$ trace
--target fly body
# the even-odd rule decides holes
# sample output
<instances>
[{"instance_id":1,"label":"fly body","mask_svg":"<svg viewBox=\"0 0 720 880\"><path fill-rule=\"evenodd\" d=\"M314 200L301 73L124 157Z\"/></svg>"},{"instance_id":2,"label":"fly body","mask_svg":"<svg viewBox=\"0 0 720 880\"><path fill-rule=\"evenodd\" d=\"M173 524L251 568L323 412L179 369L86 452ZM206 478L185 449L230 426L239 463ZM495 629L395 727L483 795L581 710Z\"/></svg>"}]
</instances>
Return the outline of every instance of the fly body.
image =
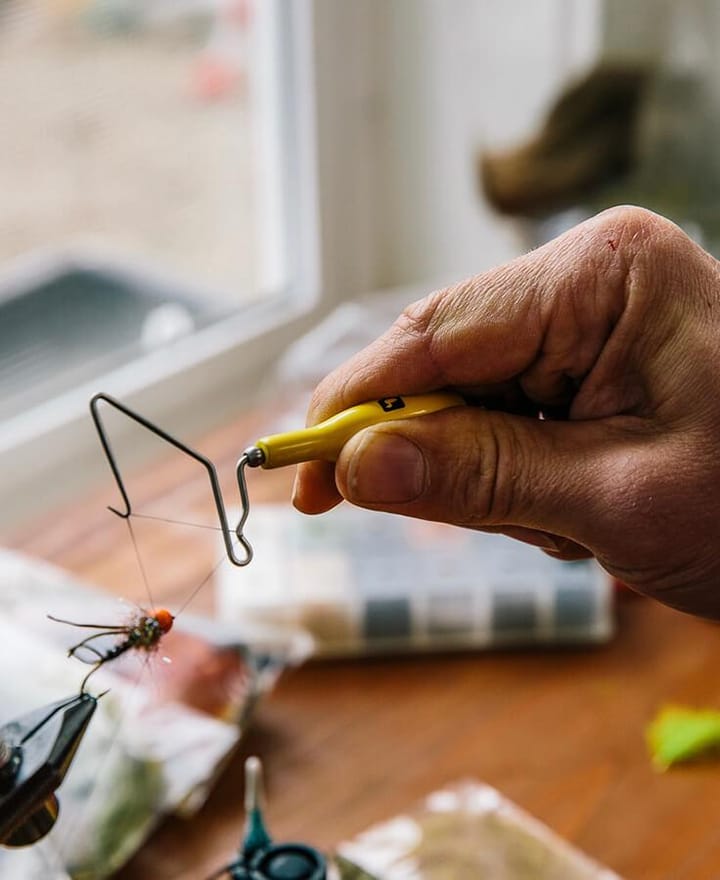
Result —
<instances>
[{"instance_id":1,"label":"fly body","mask_svg":"<svg viewBox=\"0 0 720 880\"><path fill-rule=\"evenodd\" d=\"M81 628L89 628L97 631L68 649L68 656L74 657L93 666L83 680L80 693L84 693L87 682L93 673L102 665L117 658L133 649L150 652L156 649L161 639L173 627L174 617L167 609L160 608L147 612L142 610L131 623L120 625L109 625L80 623L59 618L49 615L49 618L57 622ZM115 637L119 640L109 648L98 647L98 640Z\"/></svg>"}]
</instances>

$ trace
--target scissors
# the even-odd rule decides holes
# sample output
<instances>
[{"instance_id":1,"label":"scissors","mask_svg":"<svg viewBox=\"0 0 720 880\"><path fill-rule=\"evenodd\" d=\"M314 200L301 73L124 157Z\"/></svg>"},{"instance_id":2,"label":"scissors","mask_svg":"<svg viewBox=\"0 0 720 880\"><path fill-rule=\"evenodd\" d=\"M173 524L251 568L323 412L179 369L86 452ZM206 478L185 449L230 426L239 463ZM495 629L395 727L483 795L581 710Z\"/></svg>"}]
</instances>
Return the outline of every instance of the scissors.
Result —
<instances>
[{"instance_id":1,"label":"scissors","mask_svg":"<svg viewBox=\"0 0 720 880\"><path fill-rule=\"evenodd\" d=\"M253 553L251 544L243 532L251 507L245 473L247 467L271 469L313 460L335 461L345 443L360 430L378 423L426 415L453 407L463 406L467 403L460 395L449 391L439 391L411 396L389 396L348 408L315 425L298 430L261 437L242 453L236 465L236 476L241 502L241 514L236 527L231 529L216 469L209 459L108 394L98 393L90 400L90 410L104 451L124 504L124 510L113 507L108 508L122 518L129 518L133 513L130 500L100 412L100 403L106 403L193 459L205 468L210 482L228 559L236 566L245 566L251 561ZM237 543L244 549L241 555L236 552Z\"/></svg>"},{"instance_id":2,"label":"scissors","mask_svg":"<svg viewBox=\"0 0 720 880\"><path fill-rule=\"evenodd\" d=\"M0 846L19 847L36 843L52 829L58 816L59 804L55 793L64 780L97 706L97 698L84 693L39 708L0 726Z\"/></svg>"}]
</instances>

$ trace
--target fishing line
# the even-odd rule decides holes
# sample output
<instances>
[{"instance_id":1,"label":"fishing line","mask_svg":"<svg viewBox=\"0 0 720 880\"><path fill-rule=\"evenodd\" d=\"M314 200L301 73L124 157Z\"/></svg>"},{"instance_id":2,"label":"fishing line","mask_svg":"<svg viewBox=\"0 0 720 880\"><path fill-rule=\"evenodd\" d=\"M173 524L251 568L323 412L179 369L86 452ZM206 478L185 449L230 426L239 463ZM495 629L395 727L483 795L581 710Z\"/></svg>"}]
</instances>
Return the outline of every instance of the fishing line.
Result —
<instances>
[{"instance_id":1,"label":"fishing line","mask_svg":"<svg viewBox=\"0 0 720 880\"><path fill-rule=\"evenodd\" d=\"M180 525L221 532L224 530L219 526L214 526L209 524L197 523L184 520L180 520L148 514L138 513L133 511L131 515L132 518L152 520L170 524Z\"/></svg>"},{"instance_id":2,"label":"fishing line","mask_svg":"<svg viewBox=\"0 0 720 880\"><path fill-rule=\"evenodd\" d=\"M150 604L150 609L154 609L155 605L146 570L139 549L136 537L130 517L126 517L126 522L134 550L137 563L140 570Z\"/></svg>"}]
</instances>

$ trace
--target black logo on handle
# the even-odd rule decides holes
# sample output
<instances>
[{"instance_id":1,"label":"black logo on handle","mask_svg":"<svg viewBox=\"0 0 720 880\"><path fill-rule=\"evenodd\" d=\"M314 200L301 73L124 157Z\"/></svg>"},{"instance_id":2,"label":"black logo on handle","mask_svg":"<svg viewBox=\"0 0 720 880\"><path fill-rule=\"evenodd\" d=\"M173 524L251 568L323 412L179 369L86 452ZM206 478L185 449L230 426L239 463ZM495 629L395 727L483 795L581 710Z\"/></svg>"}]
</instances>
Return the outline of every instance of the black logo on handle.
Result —
<instances>
[{"instance_id":1,"label":"black logo on handle","mask_svg":"<svg viewBox=\"0 0 720 880\"><path fill-rule=\"evenodd\" d=\"M386 397L378 400L377 402L384 412L393 412L405 408L405 403L402 397Z\"/></svg>"}]
</instances>

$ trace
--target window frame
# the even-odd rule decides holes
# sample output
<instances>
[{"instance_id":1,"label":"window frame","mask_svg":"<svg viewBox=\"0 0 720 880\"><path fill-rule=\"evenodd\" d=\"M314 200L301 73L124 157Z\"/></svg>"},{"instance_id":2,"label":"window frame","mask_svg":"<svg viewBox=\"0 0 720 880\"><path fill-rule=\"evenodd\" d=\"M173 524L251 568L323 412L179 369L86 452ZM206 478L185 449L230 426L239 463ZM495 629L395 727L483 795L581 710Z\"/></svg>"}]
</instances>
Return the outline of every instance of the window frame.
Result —
<instances>
[{"instance_id":1,"label":"window frame","mask_svg":"<svg viewBox=\"0 0 720 880\"><path fill-rule=\"evenodd\" d=\"M0 526L14 526L38 512L49 509L89 486L105 474L88 412L88 400L99 391L109 392L175 430L196 434L221 420L228 411L253 402L254 393L271 364L273 353L281 350L333 305L319 279L319 232L316 182L312 32L312 3L308 0L286 3L281 0L261 0L266 33L262 37L265 54L261 93L253 95L256 100L274 101L271 113L264 113L254 150L270 152L277 171L262 193L262 201L272 204L259 221L259 243L272 239L271 248L260 247L261 277L264 288L276 288L230 317L87 382L5 421L0 434L0 493L5 503L0 514ZM282 272L278 272L278 247L282 245Z\"/></svg>"}]
</instances>

